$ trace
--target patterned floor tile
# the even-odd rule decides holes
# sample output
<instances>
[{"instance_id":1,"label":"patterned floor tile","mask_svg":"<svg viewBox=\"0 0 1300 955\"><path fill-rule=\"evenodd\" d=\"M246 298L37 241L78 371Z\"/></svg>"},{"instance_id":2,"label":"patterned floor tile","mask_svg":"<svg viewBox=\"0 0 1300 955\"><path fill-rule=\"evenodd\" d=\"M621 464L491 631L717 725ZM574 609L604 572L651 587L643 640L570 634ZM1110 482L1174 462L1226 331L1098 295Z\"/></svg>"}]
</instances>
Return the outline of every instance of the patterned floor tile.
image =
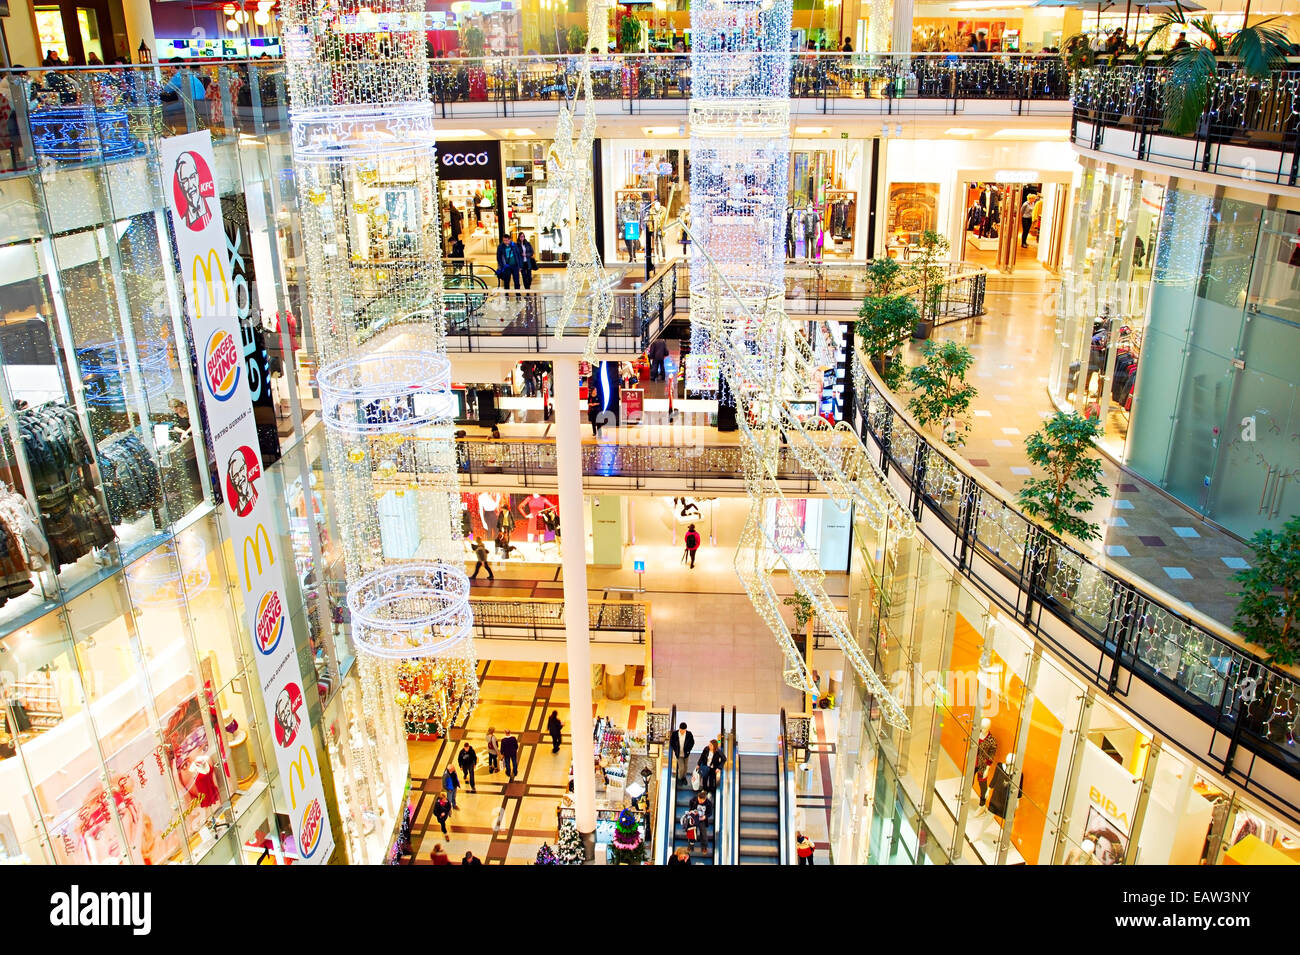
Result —
<instances>
[{"instance_id":1,"label":"patterned floor tile","mask_svg":"<svg viewBox=\"0 0 1300 955\"><path fill-rule=\"evenodd\" d=\"M1119 509L1130 510L1134 508L1133 502L1122 499L1118 499L1113 502L1114 508Z\"/></svg>"},{"instance_id":2,"label":"patterned floor tile","mask_svg":"<svg viewBox=\"0 0 1300 955\"><path fill-rule=\"evenodd\" d=\"M1183 567L1164 567L1163 570L1168 577L1173 580L1188 580L1193 579L1193 575Z\"/></svg>"},{"instance_id":3,"label":"patterned floor tile","mask_svg":"<svg viewBox=\"0 0 1300 955\"><path fill-rule=\"evenodd\" d=\"M1165 547L1166 545L1164 541L1161 537L1153 535L1139 535L1139 539L1144 546L1151 547Z\"/></svg>"},{"instance_id":4,"label":"patterned floor tile","mask_svg":"<svg viewBox=\"0 0 1300 955\"><path fill-rule=\"evenodd\" d=\"M1194 528L1185 526L1174 526L1170 528L1180 537L1188 539L1193 538L1198 538L1201 536Z\"/></svg>"},{"instance_id":5,"label":"patterned floor tile","mask_svg":"<svg viewBox=\"0 0 1300 955\"><path fill-rule=\"evenodd\" d=\"M1106 550L1107 556L1112 557L1127 557L1131 556L1127 548L1121 545L1107 545Z\"/></svg>"},{"instance_id":6,"label":"patterned floor tile","mask_svg":"<svg viewBox=\"0 0 1300 955\"><path fill-rule=\"evenodd\" d=\"M1250 565L1245 559L1238 557L1222 557L1221 560L1228 568L1235 570L1242 570L1247 569Z\"/></svg>"}]
</instances>

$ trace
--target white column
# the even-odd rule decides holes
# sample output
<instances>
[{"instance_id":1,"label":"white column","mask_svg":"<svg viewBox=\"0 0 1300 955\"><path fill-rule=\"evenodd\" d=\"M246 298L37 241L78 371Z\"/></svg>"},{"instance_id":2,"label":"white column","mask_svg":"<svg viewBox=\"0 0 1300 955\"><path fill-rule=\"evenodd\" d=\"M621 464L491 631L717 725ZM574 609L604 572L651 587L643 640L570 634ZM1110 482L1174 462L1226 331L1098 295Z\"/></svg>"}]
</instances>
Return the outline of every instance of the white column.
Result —
<instances>
[{"instance_id":1,"label":"white column","mask_svg":"<svg viewBox=\"0 0 1300 955\"><path fill-rule=\"evenodd\" d=\"M596 824L590 643L586 557L586 537L582 485L580 422L578 407L578 361L576 357L556 357L553 362L558 497L561 526L561 551L570 709L569 714L577 828L586 848L588 861L593 857Z\"/></svg>"},{"instance_id":2,"label":"white column","mask_svg":"<svg viewBox=\"0 0 1300 955\"><path fill-rule=\"evenodd\" d=\"M892 53L911 53L914 11L913 13L913 0L893 0L893 10L891 48Z\"/></svg>"}]
</instances>

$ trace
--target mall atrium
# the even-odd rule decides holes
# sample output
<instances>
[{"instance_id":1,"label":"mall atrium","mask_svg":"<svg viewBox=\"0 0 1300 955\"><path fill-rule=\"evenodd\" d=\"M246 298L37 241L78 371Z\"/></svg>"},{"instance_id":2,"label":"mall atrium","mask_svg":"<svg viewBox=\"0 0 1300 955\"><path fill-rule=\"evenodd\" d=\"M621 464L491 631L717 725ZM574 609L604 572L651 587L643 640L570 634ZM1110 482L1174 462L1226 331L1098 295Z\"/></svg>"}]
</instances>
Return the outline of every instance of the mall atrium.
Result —
<instances>
[{"instance_id":1,"label":"mall atrium","mask_svg":"<svg viewBox=\"0 0 1300 955\"><path fill-rule=\"evenodd\" d=\"M520 864L1220 866L1300 863L1300 0L1122 3L1082 0L6 0L0 11L0 862L11 864Z\"/></svg>"}]
</instances>

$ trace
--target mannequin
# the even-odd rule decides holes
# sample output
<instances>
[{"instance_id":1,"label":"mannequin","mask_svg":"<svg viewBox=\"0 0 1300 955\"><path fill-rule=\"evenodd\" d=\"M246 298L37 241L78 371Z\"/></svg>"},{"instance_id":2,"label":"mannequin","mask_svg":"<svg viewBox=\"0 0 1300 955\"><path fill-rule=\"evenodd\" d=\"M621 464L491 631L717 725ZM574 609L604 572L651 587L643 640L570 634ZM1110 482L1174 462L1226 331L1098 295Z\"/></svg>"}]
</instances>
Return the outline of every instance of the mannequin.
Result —
<instances>
[{"instance_id":1,"label":"mannequin","mask_svg":"<svg viewBox=\"0 0 1300 955\"><path fill-rule=\"evenodd\" d=\"M981 719L980 728L980 736L977 742L974 778L980 794L979 802L981 814L985 807L990 776L996 759L997 743L995 736L991 731L991 721L988 717Z\"/></svg>"},{"instance_id":2,"label":"mannequin","mask_svg":"<svg viewBox=\"0 0 1300 955\"><path fill-rule=\"evenodd\" d=\"M992 778L988 801L988 809L991 814L1001 820L1005 821L1006 814L1013 775L1013 767L1014 753L1008 753L1002 762L995 766ZM1018 799L1023 793L1023 775L1019 786Z\"/></svg>"},{"instance_id":3,"label":"mannequin","mask_svg":"<svg viewBox=\"0 0 1300 955\"><path fill-rule=\"evenodd\" d=\"M500 495L490 492L482 492L478 497L481 521L485 532L490 536L495 536L497 525L497 514L500 503Z\"/></svg>"},{"instance_id":4,"label":"mannequin","mask_svg":"<svg viewBox=\"0 0 1300 955\"><path fill-rule=\"evenodd\" d=\"M656 196L651 206L649 219L652 224L653 232L653 238L656 244L657 253L661 259L666 258L664 247L663 231L666 224L667 210Z\"/></svg>"},{"instance_id":5,"label":"mannequin","mask_svg":"<svg viewBox=\"0 0 1300 955\"><path fill-rule=\"evenodd\" d=\"M522 516L526 517L529 521L528 541L533 542L539 539L541 531L541 514L550 504L542 495L534 493L520 504L519 510Z\"/></svg>"}]
</instances>

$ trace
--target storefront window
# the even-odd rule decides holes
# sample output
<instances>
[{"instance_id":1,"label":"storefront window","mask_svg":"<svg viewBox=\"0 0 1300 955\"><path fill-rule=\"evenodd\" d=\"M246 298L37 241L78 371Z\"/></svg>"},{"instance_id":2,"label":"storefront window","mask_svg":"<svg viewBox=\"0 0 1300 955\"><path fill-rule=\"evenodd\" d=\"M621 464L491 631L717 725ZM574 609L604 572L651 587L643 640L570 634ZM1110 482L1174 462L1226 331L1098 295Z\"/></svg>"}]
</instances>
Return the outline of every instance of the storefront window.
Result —
<instances>
[{"instance_id":1,"label":"storefront window","mask_svg":"<svg viewBox=\"0 0 1300 955\"><path fill-rule=\"evenodd\" d=\"M508 228L512 231L522 230L533 246L539 265L558 265L567 262L570 251L575 217L572 204L573 198L568 191L548 185L547 160L550 141L513 141L502 144L504 185Z\"/></svg>"}]
</instances>

